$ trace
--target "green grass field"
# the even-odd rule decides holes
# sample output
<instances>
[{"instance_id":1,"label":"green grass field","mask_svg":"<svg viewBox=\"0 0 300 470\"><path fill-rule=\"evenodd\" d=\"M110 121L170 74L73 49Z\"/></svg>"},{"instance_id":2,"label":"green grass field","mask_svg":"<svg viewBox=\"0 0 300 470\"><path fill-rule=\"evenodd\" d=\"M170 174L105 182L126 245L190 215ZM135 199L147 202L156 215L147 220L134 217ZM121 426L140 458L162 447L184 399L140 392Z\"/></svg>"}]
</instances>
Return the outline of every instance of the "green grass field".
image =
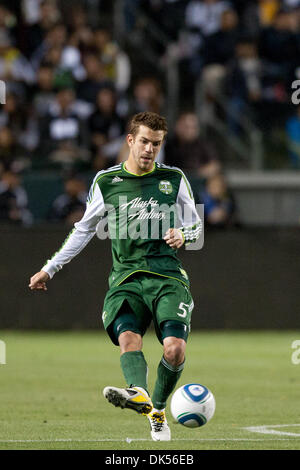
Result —
<instances>
[{"instance_id":1,"label":"green grass field","mask_svg":"<svg viewBox=\"0 0 300 470\"><path fill-rule=\"evenodd\" d=\"M300 331L278 332L192 332L188 343L186 366L178 385L197 381L209 387L215 395L217 405L215 415L211 421L202 428L190 429L174 423L168 409L168 419L172 433L172 442L153 442L150 437L147 419L130 410L117 409L106 402L102 395L102 389L107 385L124 386L119 364L119 353L103 332L65 332L61 333L21 332L1 331L0 338L6 345L6 365L0 365L0 449L86 449L143 450L162 449L166 450L225 449L300 449L300 418L299 414L300 366L291 362L293 340L300 339ZM161 357L161 347L151 332L144 338L144 353L148 361L150 391L153 387L157 365ZM258 427L259 433L244 428Z\"/></svg>"}]
</instances>

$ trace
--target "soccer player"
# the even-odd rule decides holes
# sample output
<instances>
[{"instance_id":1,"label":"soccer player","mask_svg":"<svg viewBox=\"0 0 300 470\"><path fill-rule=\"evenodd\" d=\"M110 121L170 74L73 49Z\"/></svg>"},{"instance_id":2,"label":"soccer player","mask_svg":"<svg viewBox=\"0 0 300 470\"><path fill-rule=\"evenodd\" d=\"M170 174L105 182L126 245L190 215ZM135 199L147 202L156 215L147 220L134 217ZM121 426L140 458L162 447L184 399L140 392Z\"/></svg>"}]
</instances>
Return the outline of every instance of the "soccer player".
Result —
<instances>
[{"instance_id":1,"label":"soccer player","mask_svg":"<svg viewBox=\"0 0 300 470\"><path fill-rule=\"evenodd\" d=\"M129 157L125 162L97 173L91 186L84 215L71 232L60 249L30 280L29 289L34 290L47 290L46 282L85 247L99 229L103 220L107 220L112 247L113 265L109 279L109 289L105 297L102 316L104 327L114 344L120 347L120 364L127 386L123 388L108 386L103 391L104 397L115 406L132 409L147 416L150 422L152 439L166 441L172 439L165 412L166 403L181 375L184 366L186 345L194 303L190 292L188 276L176 255L177 250L185 244L195 242L201 234L202 222L197 213L190 185L181 169L154 162L168 132L165 118L153 112L143 112L132 117L127 138ZM142 338L153 319L157 337L163 347L163 354L157 370L157 376L151 400L147 382L148 368L142 349Z\"/></svg>"}]
</instances>

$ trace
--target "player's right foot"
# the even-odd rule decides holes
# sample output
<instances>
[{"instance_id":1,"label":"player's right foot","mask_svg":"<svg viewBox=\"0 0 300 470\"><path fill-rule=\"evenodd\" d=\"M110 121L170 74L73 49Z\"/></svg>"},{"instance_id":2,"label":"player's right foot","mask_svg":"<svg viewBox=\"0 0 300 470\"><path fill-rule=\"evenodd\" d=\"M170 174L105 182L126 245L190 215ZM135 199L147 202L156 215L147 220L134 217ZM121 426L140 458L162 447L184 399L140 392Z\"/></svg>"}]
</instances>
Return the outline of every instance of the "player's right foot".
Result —
<instances>
[{"instance_id":1,"label":"player's right foot","mask_svg":"<svg viewBox=\"0 0 300 470\"><path fill-rule=\"evenodd\" d=\"M167 422L165 410L155 410L155 408L152 412L147 415L150 423L151 432L151 436L154 441L171 441L171 432Z\"/></svg>"},{"instance_id":2,"label":"player's right foot","mask_svg":"<svg viewBox=\"0 0 300 470\"><path fill-rule=\"evenodd\" d=\"M143 388L139 387L118 388L116 387L109 386L104 388L103 393L104 397L111 403L116 407L127 408L132 409L139 413L144 415L148 415L152 410L153 406L150 396L148 394Z\"/></svg>"}]
</instances>

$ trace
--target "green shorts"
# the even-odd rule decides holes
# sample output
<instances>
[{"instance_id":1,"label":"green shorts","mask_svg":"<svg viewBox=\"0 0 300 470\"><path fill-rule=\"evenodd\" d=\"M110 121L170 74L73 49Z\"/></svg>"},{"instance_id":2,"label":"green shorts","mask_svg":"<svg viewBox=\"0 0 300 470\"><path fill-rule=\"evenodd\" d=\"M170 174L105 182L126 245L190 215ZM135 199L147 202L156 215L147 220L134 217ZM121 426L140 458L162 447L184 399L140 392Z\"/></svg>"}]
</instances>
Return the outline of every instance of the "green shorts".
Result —
<instances>
[{"instance_id":1,"label":"green shorts","mask_svg":"<svg viewBox=\"0 0 300 470\"><path fill-rule=\"evenodd\" d=\"M160 342L162 343L161 323L171 320L183 323L187 326L188 332L190 329L191 317L194 304L189 288L179 281L174 279L143 273L138 273L128 278L125 282L118 286L111 288L107 293L104 302L102 319L105 328L111 339L114 344L118 345L118 339L113 331L112 324L121 311L125 311L129 305L129 312L133 312L136 317L136 330L132 329L130 330L144 335L152 320L155 328L156 334Z\"/></svg>"}]
</instances>

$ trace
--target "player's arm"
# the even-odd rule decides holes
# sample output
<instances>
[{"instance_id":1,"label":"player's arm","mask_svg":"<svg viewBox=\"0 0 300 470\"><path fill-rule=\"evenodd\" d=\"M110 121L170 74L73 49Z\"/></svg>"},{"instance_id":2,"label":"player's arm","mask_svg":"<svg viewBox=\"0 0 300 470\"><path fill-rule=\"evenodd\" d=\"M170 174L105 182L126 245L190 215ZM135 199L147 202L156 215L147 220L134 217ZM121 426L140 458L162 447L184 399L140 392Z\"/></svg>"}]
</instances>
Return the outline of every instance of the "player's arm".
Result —
<instances>
[{"instance_id":1,"label":"player's arm","mask_svg":"<svg viewBox=\"0 0 300 470\"><path fill-rule=\"evenodd\" d=\"M59 271L63 266L71 261L76 255L80 253L93 237L95 235L98 222L104 217L105 211L105 207L102 194L99 187L96 183L93 182L87 203L86 210L81 220L73 225L74 227L60 248L49 261L48 260L41 270L31 277L29 287L32 290L47 290L46 282L53 277L55 273Z\"/></svg>"},{"instance_id":2,"label":"player's arm","mask_svg":"<svg viewBox=\"0 0 300 470\"><path fill-rule=\"evenodd\" d=\"M177 202L178 209L177 214L178 216L179 228L171 228L165 233L164 239L169 246L174 249L178 249L185 244L193 243L199 238L202 228L202 222L197 213L191 188L184 174L182 172L182 176L176 202Z\"/></svg>"},{"instance_id":3,"label":"player's arm","mask_svg":"<svg viewBox=\"0 0 300 470\"><path fill-rule=\"evenodd\" d=\"M195 243L200 236L203 228L202 221L197 212L194 199L192 190L190 185L187 179L182 172L182 176L178 193L177 197L178 213L178 219L179 227L178 229L182 236L183 240L183 244L187 245L191 243Z\"/></svg>"}]
</instances>

